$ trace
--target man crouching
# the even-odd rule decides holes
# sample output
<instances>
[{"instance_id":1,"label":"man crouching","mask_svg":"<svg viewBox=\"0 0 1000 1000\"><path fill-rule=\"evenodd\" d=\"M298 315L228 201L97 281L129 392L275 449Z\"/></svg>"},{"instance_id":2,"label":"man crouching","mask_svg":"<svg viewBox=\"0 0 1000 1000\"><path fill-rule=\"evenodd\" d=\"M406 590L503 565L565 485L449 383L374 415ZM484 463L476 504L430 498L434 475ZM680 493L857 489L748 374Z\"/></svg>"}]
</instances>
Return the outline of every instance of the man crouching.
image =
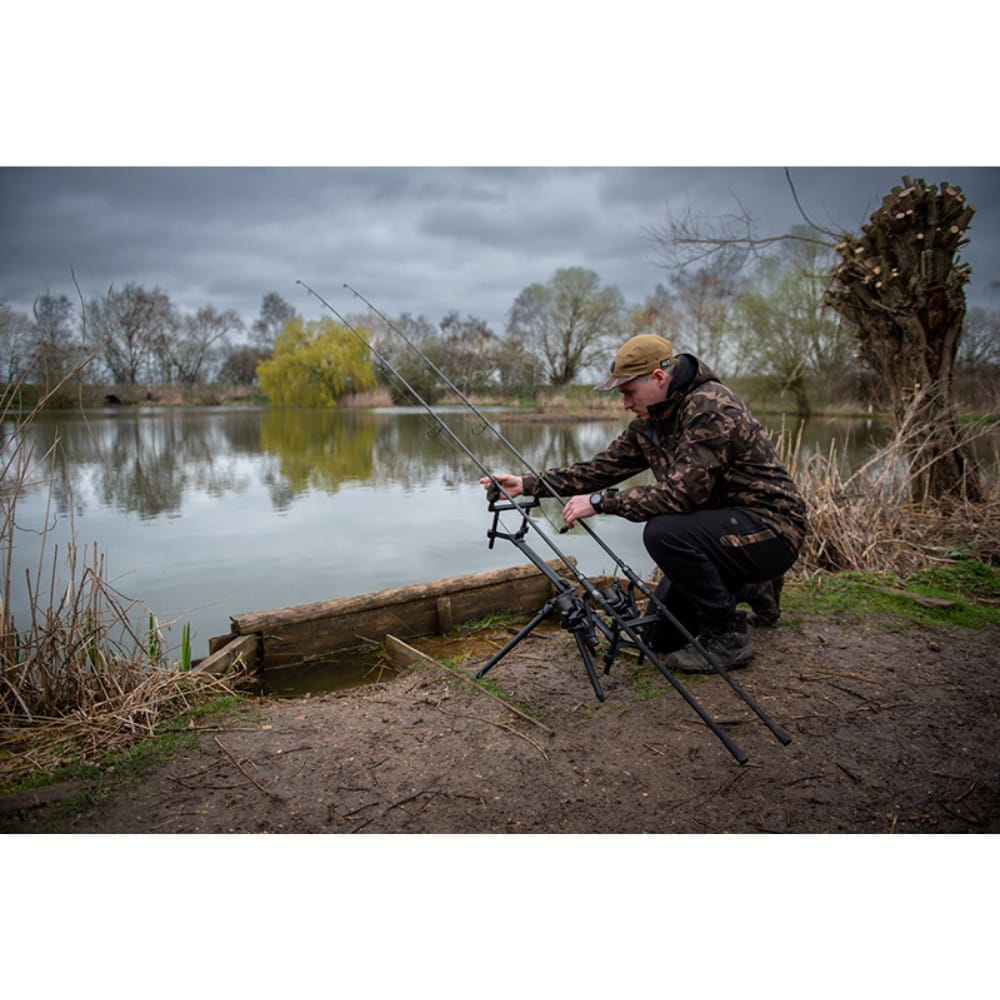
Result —
<instances>
[{"instance_id":1,"label":"man crouching","mask_svg":"<svg viewBox=\"0 0 1000 1000\"><path fill-rule=\"evenodd\" d=\"M544 471L541 478L503 474L480 480L487 489L495 479L511 497L552 495L569 496L562 513L567 526L597 513L645 523L644 546L663 574L655 595L680 623L728 669L745 665L753 655L749 624L777 625L783 574L795 563L807 528L806 506L766 433L744 403L706 366L689 353L674 356L671 341L654 335L639 335L628 340L617 353L609 376L595 388L602 391L620 390L625 408L636 416L621 435L591 460ZM672 624L660 618L644 637L672 669L692 673L710 672L711 666ZM655 483L618 489L616 485L648 469L652 471ZM751 617L736 608L743 601L751 606Z\"/></svg>"}]
</instances>

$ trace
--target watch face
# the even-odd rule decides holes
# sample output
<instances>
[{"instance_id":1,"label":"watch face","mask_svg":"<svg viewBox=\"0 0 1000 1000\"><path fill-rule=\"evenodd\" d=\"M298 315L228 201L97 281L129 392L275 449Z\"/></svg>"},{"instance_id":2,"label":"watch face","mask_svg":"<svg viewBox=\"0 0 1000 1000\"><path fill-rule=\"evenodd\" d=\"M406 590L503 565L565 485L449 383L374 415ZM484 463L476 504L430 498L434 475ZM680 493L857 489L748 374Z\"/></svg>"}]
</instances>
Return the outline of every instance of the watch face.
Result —
<instances>
[{"instance_id":1,"label":"watch face","mask_svg":"<svg viewBox=\"0 0 1000 1000\"><path fill-rule=\"evenodd\" d=\"M591 495L590 500L591 506L595 508L595 510L599 510L601 505L602 499L600 492L596 492Z\"/></svg>"}]
</instances>

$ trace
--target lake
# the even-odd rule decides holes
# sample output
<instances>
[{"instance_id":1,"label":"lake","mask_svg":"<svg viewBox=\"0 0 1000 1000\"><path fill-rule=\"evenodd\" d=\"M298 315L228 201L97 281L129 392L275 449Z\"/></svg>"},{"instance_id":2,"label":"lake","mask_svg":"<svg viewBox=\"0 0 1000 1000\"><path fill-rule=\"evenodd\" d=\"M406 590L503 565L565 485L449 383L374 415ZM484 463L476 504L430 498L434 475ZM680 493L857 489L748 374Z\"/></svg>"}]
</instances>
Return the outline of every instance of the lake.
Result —
<instances>
[{"instance_id":1,"label":"lake","mask_svg":"<svg viewBox=\"0 0 1000 1000\"><path fill-rule=\"evenodd\" d=\"M176 650L184 623L190 623L194 657L207 654L209 637L228 633L230 615L317 601L524 563L526 558L508 541L498 540L490 550L486 533L492 522L479 481L480 470L421 409L327 410L128 408L80 414L44 414L31 429L37 455L59 440L53 476L40 471L18 500L10 602L19 628L29 622L24 573L37 577L44 546L43 580L50 579L54 545L62 558L70 540L105 553L107 576L121 594L146 606L167 626L167 645ZM627 419L524 423L497 409L487 415L536 469L589 457L605 446ZM546 560L561 552L575 557L586 574L613 573L614 563L584 530L558 535L559 504L545 500L537 531L530 531L527 540ZM485 467L495 472L525 472L492 433L465 410L441 408L442 417ZM616 518L596 518L589 523L633 569L644 575L653 568L642 545L642 526ZM849 438L852 451L867 456L871 435L885 434L867 421L814 421L805 428L804 446L825 452L831 441ZM505 527L517 527L517 519L505 516ZM763 421L777 431L781 418Z\"/></svg>"}]
</instances>

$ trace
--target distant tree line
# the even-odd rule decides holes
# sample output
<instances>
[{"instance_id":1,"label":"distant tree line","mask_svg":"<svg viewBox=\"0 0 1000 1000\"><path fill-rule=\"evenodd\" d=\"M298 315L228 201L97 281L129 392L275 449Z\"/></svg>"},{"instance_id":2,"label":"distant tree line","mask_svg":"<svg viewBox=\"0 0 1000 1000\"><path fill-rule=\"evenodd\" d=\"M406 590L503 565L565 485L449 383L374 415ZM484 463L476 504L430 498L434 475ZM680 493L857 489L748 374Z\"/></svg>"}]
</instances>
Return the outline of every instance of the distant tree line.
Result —
<instances>
[{"instance_id":1,"label":"distant tree line","mask_svg":"<svg viewBox=\"0 0 1000 1000\"><path fill-rule=\"evenodd\" d=\"M835 264L832 250L803 233L760 259L752 270L725 252L674 272L640 303L627 304L617 286L604 284L596 273L578 266L556 270L547 281L526 286L514 299L501 334L473 315L451 311L437 323L405 313L391 320L368 314L348 319L429 402L441 397L434 375L392 329L402 330L457 384L467 392L527 393L541 386L563 387L601 374L626 336L652 332L671 339L677 352L693 352L724 377L758 376L776 391L791 393L802 416L810 412L814 395L867 402L872 376L858 357L855 337L825 296ZM164 290L130 283L78 305L64 295L40 294L30 316L0 302L0 347L6 384L30 380L48 389L87 358L82 376L88 384L144 388L168 384L255 386L277 405L326 406L354 393L384 386L395 402L412 402L397 381L373 363L354 335L329 318L309 322L275 291L263 295L259 316L247 327L236 312L207 305L192 312L180 311ZM973 308L966 316L958 363L965 370L991 380L1000 368L1000 314Z\"/></svg>"}]
</instances>

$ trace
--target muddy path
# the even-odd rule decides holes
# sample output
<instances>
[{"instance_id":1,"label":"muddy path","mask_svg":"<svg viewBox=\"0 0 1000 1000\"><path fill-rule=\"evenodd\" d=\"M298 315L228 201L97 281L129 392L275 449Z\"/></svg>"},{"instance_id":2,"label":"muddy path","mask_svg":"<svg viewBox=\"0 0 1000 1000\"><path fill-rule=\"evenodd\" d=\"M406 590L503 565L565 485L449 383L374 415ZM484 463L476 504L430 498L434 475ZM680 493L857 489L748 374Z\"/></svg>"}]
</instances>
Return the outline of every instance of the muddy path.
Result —
<instances>
[{"instance_id":1,"label":"muddy path","mask_svg":"<svg viewBox=\"0 0 1000 1000\"><path fill-rule=\"evenodd\" d=\"M606 701L596 701L572 638L558 629L540 628L489 673L502 702L441 667L417 666L384 683L305 698L256 700L235 716L199 732L197 744L135 786L114 791L85 811L46 825L45 809L28 809L14 818L14 830L78 833L866 833L1000 833L1000 625L977 630L927 628L843 614L809 617L755 634L756 660L734 676L793 740L783 747L719 677L686 678L688 689L750 757L742 766L652 667L622 654L605 680ZM496 649L511 635L501 628L486 639ZM448 645L439 641L432 652L444 657ZM471 675L476 662L458 668Z\"/></svg>"}]
</instances>

